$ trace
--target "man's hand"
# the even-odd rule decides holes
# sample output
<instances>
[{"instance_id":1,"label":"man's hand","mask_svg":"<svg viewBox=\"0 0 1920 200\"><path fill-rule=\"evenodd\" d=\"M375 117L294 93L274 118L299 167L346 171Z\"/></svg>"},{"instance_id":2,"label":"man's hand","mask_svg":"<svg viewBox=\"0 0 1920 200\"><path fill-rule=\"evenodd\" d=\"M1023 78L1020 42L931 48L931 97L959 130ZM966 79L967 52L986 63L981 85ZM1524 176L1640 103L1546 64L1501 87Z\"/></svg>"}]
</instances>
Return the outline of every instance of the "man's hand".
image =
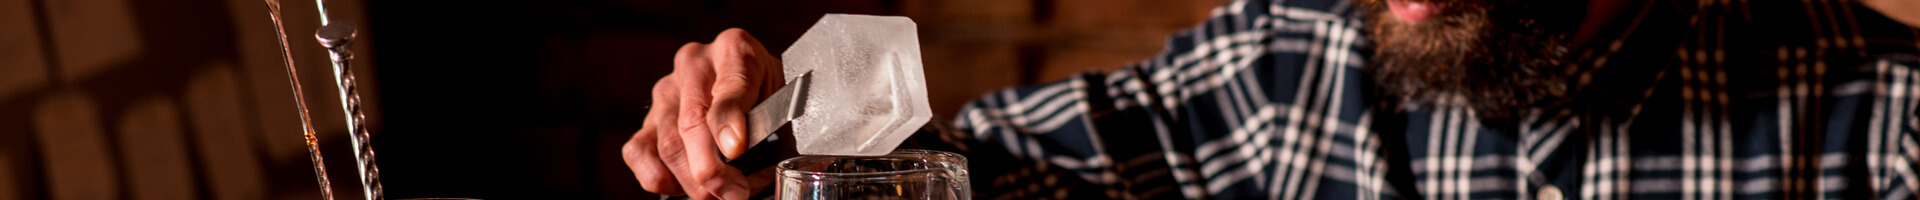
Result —
<instances>
[{"instance_id":1,"label":"man's hand","mask_svg":"<svg viewBox=\"0 0 1920 200\"><path fill-rule=\"evenodd\" d=\"M724 31L710 44L690 43L682 46L676 54L673 72L659 80L652 91L653 102L642 127L622 148L623 158L646 190L665 195L685 195L698 199L744 199L750 196L749 185L741 173L720 160L721 155L734 159L746 150L746 114L756 103L783 84L780 60L769 53L758 41L743 30L735 28Z\"/></svg>"}]
</instances>

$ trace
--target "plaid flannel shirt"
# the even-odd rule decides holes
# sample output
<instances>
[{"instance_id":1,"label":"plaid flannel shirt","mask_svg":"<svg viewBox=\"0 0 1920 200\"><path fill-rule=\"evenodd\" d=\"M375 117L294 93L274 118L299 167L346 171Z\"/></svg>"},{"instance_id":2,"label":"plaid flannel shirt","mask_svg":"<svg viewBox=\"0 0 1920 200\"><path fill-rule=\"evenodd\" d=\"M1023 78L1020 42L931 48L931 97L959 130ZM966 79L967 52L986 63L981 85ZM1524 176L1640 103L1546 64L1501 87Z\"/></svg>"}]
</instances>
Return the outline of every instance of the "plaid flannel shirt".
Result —
<instances>
[{"instance_id":1,"label":"plaid flannel shirt","mask_svg":"<svg viewBox=\"0 0 1920 200\"><path fill-rule=\"evenodd\" d=\"M1779 198L1916 199L1920 150L1915 133L1920 127L1920 68L1915 30L1851 1L1812 1L1686 0L1635 2L1625 8L1595 41L1574 51L1572 102L1527 110L1510 126L1484 125L1454 99L1407 111L1375 107L1370 77L1363 73L1369 50L1360 6L1343 0L1246 0L1216 8L1207 23L1172 37L1164 53L1114 73L1088 73L1055 83L1014 88L987 95L964 108L952 123L954 130L942 135L971 157L977 199L1183 198L1198 199L1523 199L1564 197L1586 199L1775 199Z\"/></svg>"}]
</instances>

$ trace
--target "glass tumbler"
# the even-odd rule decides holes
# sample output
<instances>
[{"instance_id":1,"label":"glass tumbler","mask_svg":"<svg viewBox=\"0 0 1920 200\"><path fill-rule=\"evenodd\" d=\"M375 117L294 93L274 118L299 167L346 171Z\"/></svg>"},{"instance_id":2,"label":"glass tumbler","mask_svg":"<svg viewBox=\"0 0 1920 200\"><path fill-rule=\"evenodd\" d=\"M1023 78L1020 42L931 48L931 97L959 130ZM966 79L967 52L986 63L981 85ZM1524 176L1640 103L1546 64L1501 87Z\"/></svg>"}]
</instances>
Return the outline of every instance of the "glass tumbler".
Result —
<instances>
[{"instance_id":1,"label":"glass tumbler","mask_svg":"<svg viewBox=\"0 0 1920 200\"><path fill-rule=\"evenodd\" d=\"M906 149L898 150L884 156L804 156L788 159L778 164L777 197L786 200L817 199L970 199L971 194L966 159L958 154L939 151Z\"/></svg>"}]
</instances>

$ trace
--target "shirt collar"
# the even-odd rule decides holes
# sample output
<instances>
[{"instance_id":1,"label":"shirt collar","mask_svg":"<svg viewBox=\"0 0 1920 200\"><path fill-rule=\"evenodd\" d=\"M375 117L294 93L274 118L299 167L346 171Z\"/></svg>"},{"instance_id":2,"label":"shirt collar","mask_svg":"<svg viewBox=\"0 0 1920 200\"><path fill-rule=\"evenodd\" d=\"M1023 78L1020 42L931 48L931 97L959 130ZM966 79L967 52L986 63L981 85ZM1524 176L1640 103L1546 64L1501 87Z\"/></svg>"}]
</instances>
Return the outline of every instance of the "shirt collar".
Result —
<instances>
[{"instance_id":1,"label":"shirt collar","mask_svg":"<svg viewBox=\"0 0 1920 200\"><path fill-rule=\"evenodd\" d=\"M1569 95L1561 101L1553 103L1550 107L1576 106L1580 107L1623 108L1629 109L1582 109L1604 115L1631 116L1638 113L1639 107L1652 93L1654 85L1668 76L1666 68L1672 67L1671 63L1669 54L1683 38L1673 32L1685 27L1684 20L1667 20L1679 18L1678 13L1659 8L1663 3L1648 1L1635 1L1628 4L1596 35L1587 43L1572 49L1574 63L1568 66L1568 73L1571 89Z\"/></svg>"}]
</instances>

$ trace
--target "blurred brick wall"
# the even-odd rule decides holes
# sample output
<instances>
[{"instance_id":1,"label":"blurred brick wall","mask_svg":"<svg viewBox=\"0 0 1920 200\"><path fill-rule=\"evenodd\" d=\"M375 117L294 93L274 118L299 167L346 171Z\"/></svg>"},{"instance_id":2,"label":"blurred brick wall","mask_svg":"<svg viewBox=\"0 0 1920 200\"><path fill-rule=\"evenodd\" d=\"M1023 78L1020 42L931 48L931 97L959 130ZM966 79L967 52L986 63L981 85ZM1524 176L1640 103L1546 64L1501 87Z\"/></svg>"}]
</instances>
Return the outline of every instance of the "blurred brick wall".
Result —
<instances>
[{"instance_id":1,"label":"blurred brick wall","mask_svg":"<svg viewBox=\"0 0 1920 200\"><path fill-rule=\"evenodd\" d=\"M263 1L237 0L0 0L0 39L0 70L0 130L0 199L312 199L318 193L293 108L284 63ZM322 132L341 132L338 100L331 95L333 82L322 51L311 36L318 23L312 1L288 1L285 6L291 41L308 91L316 122ZM330 6L342 20L362 20L359 2L332 1ZM328 146L337 172L351 172L344 146ZM372 73L372 62L356 61L361 74ZM352 181L350 174L341 174L335 183ZM367 41L356 47L365 53L371 46ZM343 145L337 136L322 142Z\"/></svg>"}]
</instances>

